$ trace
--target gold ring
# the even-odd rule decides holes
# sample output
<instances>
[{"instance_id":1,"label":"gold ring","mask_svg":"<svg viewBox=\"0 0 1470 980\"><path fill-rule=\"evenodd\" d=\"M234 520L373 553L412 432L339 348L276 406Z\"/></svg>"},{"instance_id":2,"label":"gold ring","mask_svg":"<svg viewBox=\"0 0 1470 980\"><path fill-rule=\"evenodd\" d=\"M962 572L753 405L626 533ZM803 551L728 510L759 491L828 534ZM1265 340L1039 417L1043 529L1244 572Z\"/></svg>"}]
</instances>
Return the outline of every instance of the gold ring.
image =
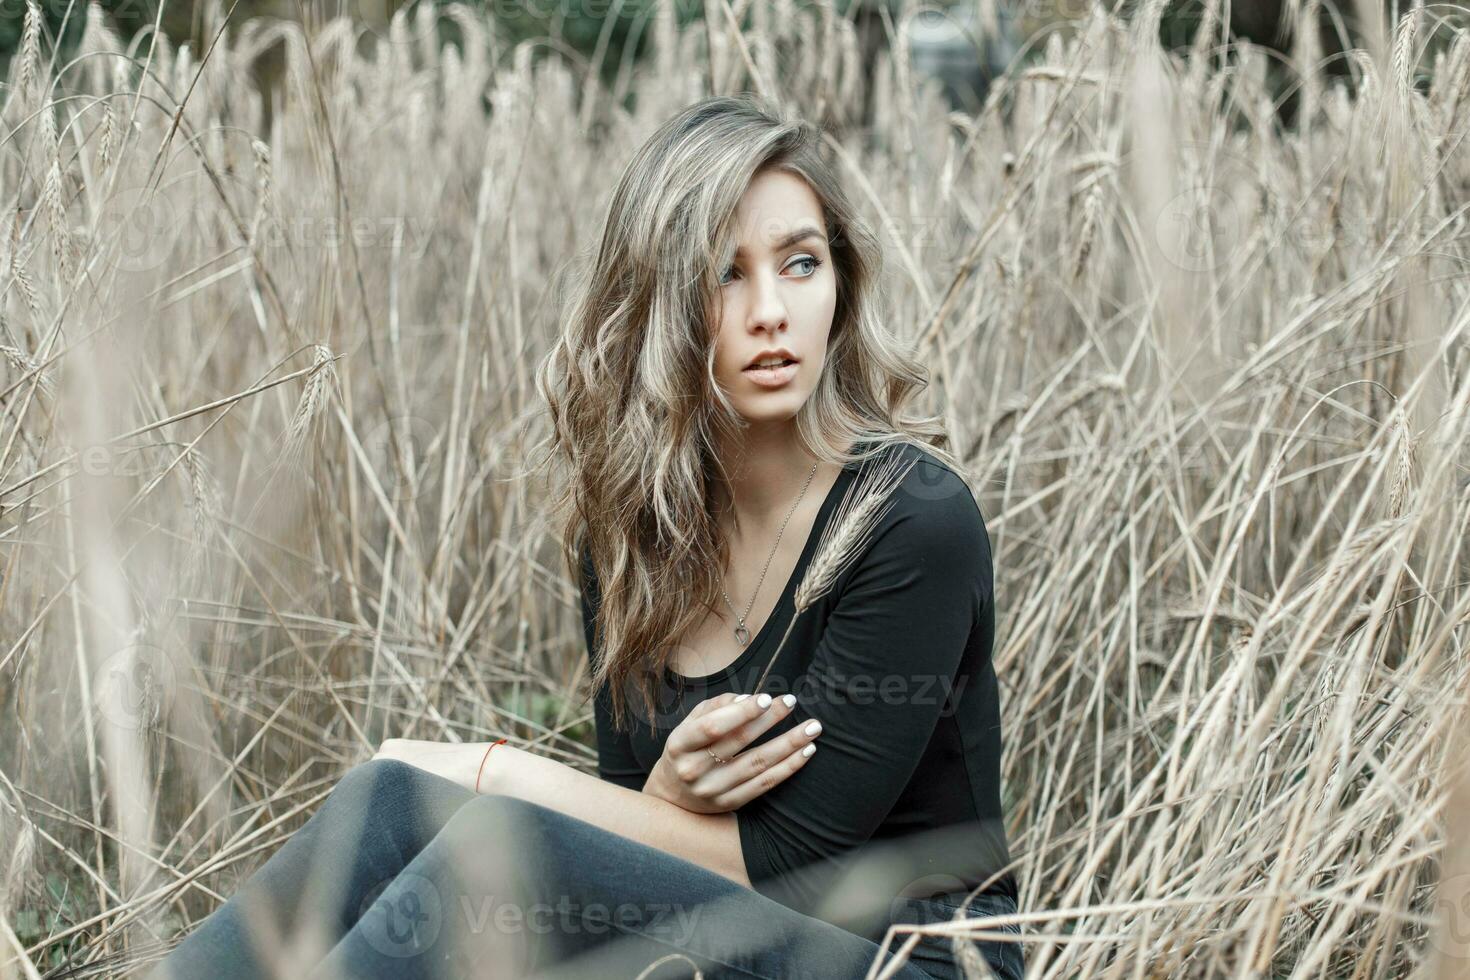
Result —
<instances>
[{"instance_id":1,"label":"gold ring","mask_svg":"<svg viewBox=\"0 0 1470 980\"><path fill-rule=\"evenodd\" d=\"M725 764L728 760L720 757L715 754L712 749L708 748L707 747L707 751L712 758L718 763Z\"/></svg>"}]
</instances>

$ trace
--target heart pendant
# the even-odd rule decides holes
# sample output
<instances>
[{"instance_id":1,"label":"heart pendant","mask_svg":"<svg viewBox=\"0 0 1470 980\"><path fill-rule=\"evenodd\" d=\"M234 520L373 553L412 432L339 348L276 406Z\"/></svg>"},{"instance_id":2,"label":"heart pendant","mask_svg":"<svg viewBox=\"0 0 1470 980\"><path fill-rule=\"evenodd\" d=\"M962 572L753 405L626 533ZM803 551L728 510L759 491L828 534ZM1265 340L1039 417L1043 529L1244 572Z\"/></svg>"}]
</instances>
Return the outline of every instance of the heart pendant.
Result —
<instances>
[{"instance_id":1,"label":"heart pendant","mask_svg":"<svg viewBox=\"0 0 1470 980\"><path fill-rule=\"evenodd\" d=\"M736 627L735 632L736 637L741 646L747 645L751 636L745 626L741 625Z\"/></svg>"}]
</instances>

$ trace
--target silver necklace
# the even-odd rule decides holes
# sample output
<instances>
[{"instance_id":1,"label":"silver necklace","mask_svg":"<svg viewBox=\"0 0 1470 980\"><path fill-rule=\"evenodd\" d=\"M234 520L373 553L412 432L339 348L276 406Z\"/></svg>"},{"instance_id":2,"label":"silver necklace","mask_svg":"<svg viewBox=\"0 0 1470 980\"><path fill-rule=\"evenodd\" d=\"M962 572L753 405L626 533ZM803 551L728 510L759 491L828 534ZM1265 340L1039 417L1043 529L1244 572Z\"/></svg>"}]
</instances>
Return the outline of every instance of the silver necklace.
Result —
<instances>
[{"instance_id":1,"label":"silver necklace","mask_svg":"<svg viewBox=\"0 0 1470 980\"><path fill-rule=\"evenodd\" d=\"M803 499L809 485L816 472L818 464L814 464L813 468L781 526L770 554L767 558L760 577L743 616L736 610L722 584L722 593L728 606L737 619L737 625L734 630L735 638L742 647L748 644L750 637L746 622L770 564L775 554L785 528L799 503Z\"/></svg>"}]
</instances>

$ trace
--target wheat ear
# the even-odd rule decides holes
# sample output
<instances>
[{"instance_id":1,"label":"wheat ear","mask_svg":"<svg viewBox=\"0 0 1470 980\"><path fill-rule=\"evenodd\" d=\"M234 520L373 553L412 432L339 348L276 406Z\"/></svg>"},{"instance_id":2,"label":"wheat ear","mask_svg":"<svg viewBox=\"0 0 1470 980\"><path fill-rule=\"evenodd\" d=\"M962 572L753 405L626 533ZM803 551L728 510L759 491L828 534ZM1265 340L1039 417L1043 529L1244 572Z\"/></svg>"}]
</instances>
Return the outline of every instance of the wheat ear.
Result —
<instances>
[{"instance_id":1,"label":"wheat ear","mask_svg":"<svg viewBox=\"0 0 1470 980\"><path fill-rule=\"evenodd\" d=\"M871 533L892 504L892 495L918 457L903 463L897 453L871 468L848 488L831 522L824 529L815 554L794 594L795 611L778 645L754 686L754 691L759 691L801 613L829 591L847 564L861 552Z\"/></svg>"}]
</instances>

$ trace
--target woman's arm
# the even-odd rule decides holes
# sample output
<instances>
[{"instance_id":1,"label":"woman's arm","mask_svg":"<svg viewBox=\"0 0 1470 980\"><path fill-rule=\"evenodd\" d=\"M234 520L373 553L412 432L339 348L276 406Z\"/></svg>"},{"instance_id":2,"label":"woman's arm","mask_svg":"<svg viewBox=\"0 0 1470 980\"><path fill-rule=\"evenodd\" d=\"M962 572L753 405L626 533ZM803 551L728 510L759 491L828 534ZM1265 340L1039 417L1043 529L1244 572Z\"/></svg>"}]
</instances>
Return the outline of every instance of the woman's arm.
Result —
<instances>
[{"instance_id":1,"label":"woman's arm","mask_svg":"<svg viewBox=\"0 0 1470 980\"><path fill-rule=\"evenodd\" d=\"M695 863L748 887L752 886L745 869L734 813L695 814L665 800L591 776L560 762L506 745L497 746L485 761L480 783L480 792L501 794L537 803Z\"/></svg>"},{"instance_id":2,"label":"woman's arm","mask_svg":"<svg viewBox=\"0 0 1470 980\"><path fill-rule=\"evenodd\" d=\"M748 877L760 893L803 909L817 903L847 867L849 853L869 841L908 785L946 707L948 693L974 631L983 631L993 615L991 561L988 534L975 500L962 480L948 469L923 460L908 473L890 511L873 532L868 547L837 587L837 598L799 690L797 707L775 733L817 717L823 725L823 746L798 775L734 811Z\"/></svg>"},{"instance_id":3,"label":"woman's arm","mask_svg":"<svg viewBox=\"0 0 1470 980\"><path fill-rule=\"evenodd\" d=\"M708 868L747 887L752 887L746 871L734 813L698 814L655 796L587 774L563 763L503 743L491 749L491 743L454 743L393 738L384 741L374 758L395 758L450 780L470 790L512 796L551 808Z\"/></svg>"},{"instance_id":4,"label":"woman's arm","mask_svg":"<svg viewBox=\"0 0 1470 980\"><path fill-rule=\"evenodd\" d=\"M599 779L557 761L504 744L494 749L488 757L476 756L481 792L511 796L537 803L698 864L750 888L733 813L696 814L657 797L640 792L647 775L635 757L627 733L613 730L605 690L595 698ZM582 548L581 609L588 660L595 649L594 620L600 596L589 554Z\"/></svg>"}]
</instances>

